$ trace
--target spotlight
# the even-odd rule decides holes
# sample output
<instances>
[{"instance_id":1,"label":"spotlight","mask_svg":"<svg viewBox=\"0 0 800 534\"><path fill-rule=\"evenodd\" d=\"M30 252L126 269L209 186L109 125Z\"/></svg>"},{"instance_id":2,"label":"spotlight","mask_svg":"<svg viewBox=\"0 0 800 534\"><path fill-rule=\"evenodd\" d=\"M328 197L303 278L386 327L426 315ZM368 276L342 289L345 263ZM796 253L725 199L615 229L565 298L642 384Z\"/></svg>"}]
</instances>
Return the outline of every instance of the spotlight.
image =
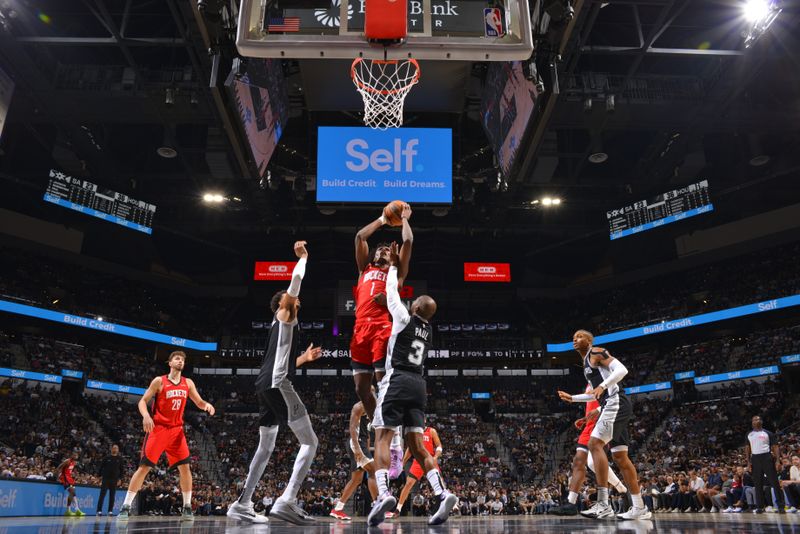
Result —
<instances>
[{"instance_id":1,"label":"spotlight","mask_svg":"<svg viewBox=\"0 0 800 534\"><path fill-rule=\"evenodd\" d=\"M544 206L548 206L552 205L553 201L553 199L549 197L543 197L541 201Z\"/></svg>"},{"instance_id":2,"label":"spotlight","mask_svg":"<svg viewBox=\"0 0 800 534\"><path fill-rule=\"evenodd\" d=\"M206 202L213 202L214 195L210 194L211 193L207 193L203 195L203 200Z\"/></svg>"},{"instance_id":3,"label":"spotlight","mask_svg":"<svg viewBox=\"0 0 800 534\"><path fill-rule=\"evenodd\" d=\"M104 318L101 316L97 316L96 319L97 321L102 322L104 321Z\"/></svg>"},{"instance_id":4,"label":"spotlight","mask_svg":"<svg viewBox=\"0 0 800 534\"><path fill-rule=\"evenodd\" d=\"M743 14L746 20L753 23L765 18L770 12L770 2L767 0L747 0L742 7Z\"/></svg>"},{"instance_id":5,"label":"spotlight","mask_svg":"<svg viewBox=\"0 0 800 534\"><path fill-rule=\"evenodd\" d=\"M557 197L552 199L552 204L555 205L560 205L561 201L561 199Z\"/></svg>"},{"instance_id":6,"label":"spotlight","mask_svg":"<svg viewBox=\"0 0 800 534\"><path fill-rule=\"evenodd\" d=\"M224 196L218 193L205 193L202 198L204 202L212 204L215 203L221 203L227 199Z\"/></svg>"},{"instance_id":7,"label":"spotlight","mask_svg":"<svg viewBox=\"0 0 800 534\"><path fill-rule=\"evenodd\" d=\"M53 306L54 305L57 304L60 300L61 299L56 299L52 301Z\"/></svg>"},{"instance_id":8,"label":"spotlight","mask_svg":"<svg viewBox=\"0 0 800 534\"><path fill-rule=\"evenodd\" d=\"M217 203L223 202L224 198L222 195L218 194L214 194L213 197L213 201Z\"/></svg>"}]
</instances>

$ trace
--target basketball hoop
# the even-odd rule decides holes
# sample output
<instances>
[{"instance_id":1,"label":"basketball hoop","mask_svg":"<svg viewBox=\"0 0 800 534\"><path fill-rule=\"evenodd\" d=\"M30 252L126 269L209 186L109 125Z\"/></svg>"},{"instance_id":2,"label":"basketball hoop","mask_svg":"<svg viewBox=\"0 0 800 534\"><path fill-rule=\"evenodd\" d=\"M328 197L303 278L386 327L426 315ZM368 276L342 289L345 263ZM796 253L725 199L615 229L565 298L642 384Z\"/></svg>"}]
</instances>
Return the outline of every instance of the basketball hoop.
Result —
<instances>
[{"instance_id":1,"label":"basketball hoop","mask_svg":"<svg viewBox=\"0 0 800 534\"><path fill-rule=\"evenodd\" d=\"M372 128L384 130L388 128L401 126L403 122L403 111L404 101L413 86L419 81L421 72L418 62L414 59L398 60L371 60L358 57L354 60L351 67L351 76L354 84L361 95L364 103L364 124Z\"/></svg>"}]
</instances>

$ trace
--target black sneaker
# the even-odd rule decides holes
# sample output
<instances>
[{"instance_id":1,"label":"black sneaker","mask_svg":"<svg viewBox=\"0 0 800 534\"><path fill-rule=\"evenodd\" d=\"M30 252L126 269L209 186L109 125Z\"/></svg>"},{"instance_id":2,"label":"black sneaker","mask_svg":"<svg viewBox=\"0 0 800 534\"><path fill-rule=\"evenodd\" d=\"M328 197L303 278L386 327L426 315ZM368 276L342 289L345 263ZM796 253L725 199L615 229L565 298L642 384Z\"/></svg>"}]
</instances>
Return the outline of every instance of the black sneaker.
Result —
<instances>
[{"instance_id":1,"label":"black sneaker","mask_svg":"<svg viewBox=\"0 0 800 534\"><path fill-rule=\"evenodd\" d=\"M193 521L195 517L194 516L192 509L190 506L184 506L182 510L181 519L181 521Z\"/></svg>"},{"instance_id":2,"label":"black sneaker","mask_svg":"<svg viewBox=\"0 0 800 534\"><path fill-rule=\"evenodd\" d=\"M548 513L553 515L562 516L573 516L578 515L577 505L569 503L564 504L550 509Z\"/></svg>"}]
</instances>

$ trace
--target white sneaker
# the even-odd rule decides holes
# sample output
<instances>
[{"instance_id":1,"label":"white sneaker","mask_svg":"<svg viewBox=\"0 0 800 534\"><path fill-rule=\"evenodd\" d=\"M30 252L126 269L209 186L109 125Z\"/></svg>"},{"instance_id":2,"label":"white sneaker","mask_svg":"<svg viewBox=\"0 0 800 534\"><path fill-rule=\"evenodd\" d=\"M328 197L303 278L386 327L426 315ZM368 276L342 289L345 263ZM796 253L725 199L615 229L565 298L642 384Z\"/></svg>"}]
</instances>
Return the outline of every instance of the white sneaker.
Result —
<instances>
[{"instance_id":1,"label":"white sneaker","mask_svg":"<svg viewBox=\"0 0 800 534\"><path fill-rule=\"evenodd\" d=\"M680 513L680 509L676 507L677 508L672 509L671 512L672 513Z\"/></svg>"},{"instance_id":2,"label":"white sneaker","mask_svg":"<svg viewBox=\"0 0 800 534\"><path fill-rule=\"evenodd\" d=\"M226 515L232 519L260 524L269 522L268 521L267 517L256 513L253 506L252 501L249 505L240 503L237 499L229 508Z\"/></svg>"},{"instance_id":3,"label":"white sneaker","mask_svg":"<svg viewBox=\"0 0 800 534\"><path fill-rule=\"evenodd\" d=\"M740 507L734 507L731 512L734 513L740 513L742 512L742 508Z\"/></svg>"},{"instance_id":4,"label":"white sneaker","mask_svg":"<svg viewBox=\"0 0 800 534\"><path fill-rule=\"evenodd\" d=\"M711 513L719 513L719 511L716 507L712 507L712 509L708 512Z\"/></svg>"},{"instance_id":5,"label":"white sneaker","mask_svg":"<svg viewBox=\"0 0 800 534\"><path fill-rule=\"evenodd\" d=\"M651 519L652 515L647 507L637 508L636 506L632 506L628 511L623 514L617 516L618 519L625 520L644 520Z\"/></svg>"},{"instance_id":6,"label":"white sneaker","mask_svg":"<svg viewBox=\"0 0 800 534\"><path fill-rule=\"evenodd\" d=\"M385 513L395 509L397 502L396 498L387 491L376 499L368 516L367 521L369 526L377 526L385 520Z\"/></svg>"},{"instance_id":7,"label":"white sneaker","mask_svg":"<svg viewBox=\"0 0 800 534\"><path fill-rule=\"evenodd\" d=\"M777 511L774 507L770 506L767 506L765 510L765 512L770 513L776 513Z\"/></svg>"},{"instance_id":8,"label":"white sneaker","mask_svg":"<svg viewBox=\"0 0 800 534\"><path fill-rule=\"evenodd\" d=\"M450 512L458 501L458 497L446 490L440 495L440 504L436 513L429 519L428 524L431 525L438 525L444 523L449 517Z\"/></svg>"},{"instance_id":9,"label":"white sneaker","mask_svg":"<svg viewBox=\"0 0 800 534\"><path fill-rule=\"evenodd\" d=\"M312 525L316 523L316 521L294 502L278 498L270 511L270 517L274 517L297 525Z\"/></svg>"},{"instance_id":10,"label":"white sneaker","mask_svg":"<svg viewBox=\"0 0 800 534\"><path fill-rule=\"evenodd\" d=\"M615 515L613 510L609 504L604 504L596 503L592 508L580 512L583 517L595 519L601 519L614 516Z\"/></svg>"},{"instance_id":11,"label":"white sneaker","mask_svg":"<svg viewBox=\"0 0 800 534\"><path fill-rule=\"evenodd\" d=\"M786 512L793 513L797 513L798 511L796 507L792 506L786 510L788 511Z\"/></svg>"},{"instance_id":12,"label":"white sneaker","mask_svg":"<svg viewBox=\"0 0 800 534\"><path fill-rule=\"evenodd\" d=\"M723 513L731 513L733 512L733 508L729 506L730 507L728 507L721 512Z\"/></svg>"}]
</instances>

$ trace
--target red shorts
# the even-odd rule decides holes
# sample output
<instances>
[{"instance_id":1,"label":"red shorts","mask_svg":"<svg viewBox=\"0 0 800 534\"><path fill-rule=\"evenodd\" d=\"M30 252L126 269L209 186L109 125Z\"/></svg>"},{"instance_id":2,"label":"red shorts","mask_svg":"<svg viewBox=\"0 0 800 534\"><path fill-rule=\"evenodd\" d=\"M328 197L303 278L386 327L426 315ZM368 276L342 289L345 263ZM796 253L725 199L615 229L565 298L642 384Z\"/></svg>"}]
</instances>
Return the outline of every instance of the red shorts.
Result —
<instances>
[{"instance_id":1,"label":"red shorts","mask_svg":"<svg viewBox=\"0 0 800 534\"><path fill-rule=\"evenodd\" d=\"M581 434L577 441L579 449L584 449L588 451L588 444L591 437L592 432L595 426L595 422L593 422L585 425Z\"/></svg>"},{"instance_id":2,"label":"red shorts","mask_svg":"<svg viewBox=\"0 0 800 534\"><path fill-rule=\"evenodd\" d=\"M68 478L64 479L63 477L59 479L59 481L65 490L71 488L69 487L74 487L75 483L74 479L70 478Z\"/></svg>"},{"instance_id":3,"label":"red shorts","mask_svg":"<svg viewBox=\"0 0 800 534\"><path fill-rule=\"evenodd\" d=\"M183 426L168 427L156 425L153 431L145 436L140 464L152 467L156 466L162 454L166 452L169 468L189 463L190 454L184 432Z\"/></svg>"},{"instance_id":4,"label":"red shorts","mask_svg":"<svg viewBox=\"0 0 800 534\"><path fill-rule=\"evenodd\" d=\"M415 459L412 463L409 474L418 480L422 480L425 476L422 466ZM441 471L441 470L437 463L437 470Z\"/></svg>"},{"instance_id":5,"label":"red shorts","mask_svg":"<svg viewBox=\"0 0 800 534\"><path fill-rule=\"evenodd\" d=\"M358 323L355 326L350 346L353 372L370 372L374 369L380 371L385 370L385 360L387 353L388 342L391 335L392 322L380 320Z\"/></svg>"}]
</instances>

